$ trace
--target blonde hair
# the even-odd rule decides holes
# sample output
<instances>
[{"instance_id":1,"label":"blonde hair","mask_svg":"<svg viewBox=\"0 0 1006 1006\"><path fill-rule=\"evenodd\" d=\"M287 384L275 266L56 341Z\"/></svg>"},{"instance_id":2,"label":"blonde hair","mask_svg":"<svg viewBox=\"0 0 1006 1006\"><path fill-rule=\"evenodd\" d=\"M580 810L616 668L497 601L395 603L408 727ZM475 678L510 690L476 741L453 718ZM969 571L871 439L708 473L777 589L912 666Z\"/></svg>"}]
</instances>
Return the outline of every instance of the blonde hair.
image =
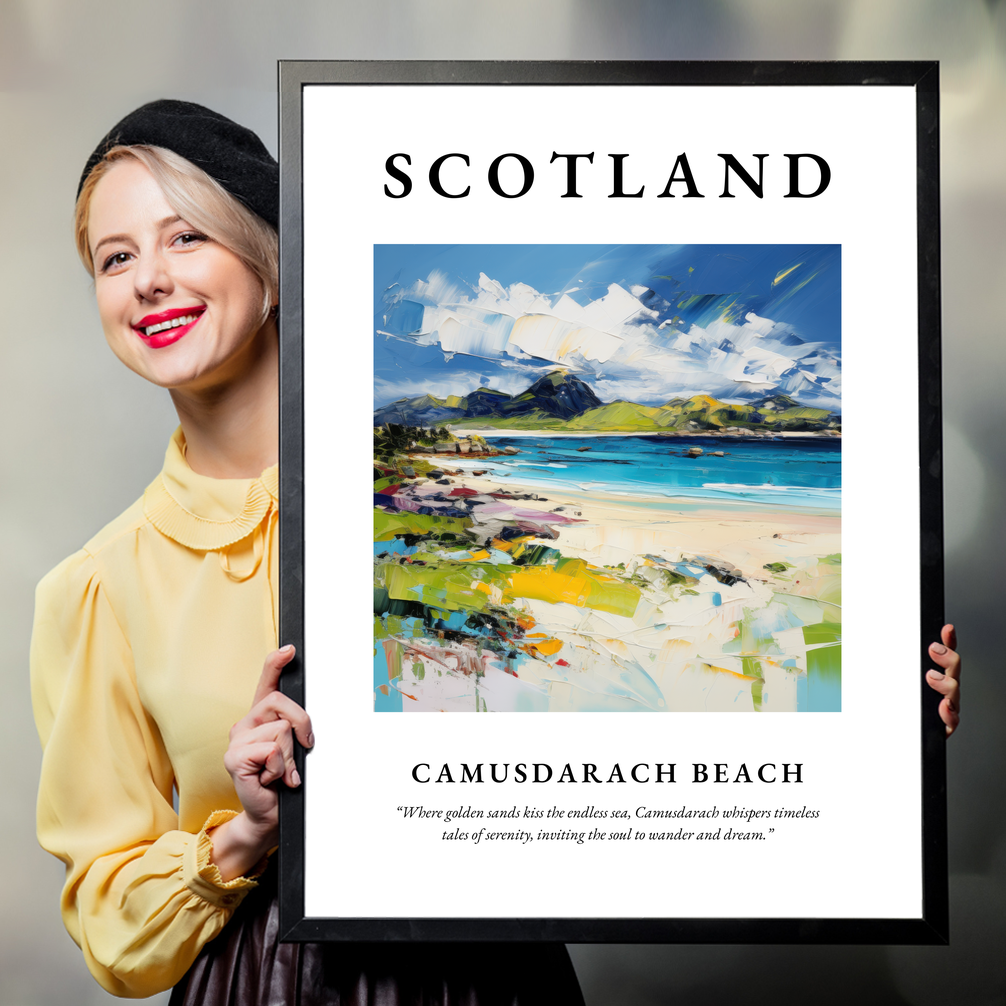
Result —
<instances>
[{"instance_id":1,"label":"blonde hair","mask_svg":"<svg viewBox=\"0 0 1006 1006\"><path fill-rule=\"evenodd\" d=\"M93 279L95 271L88 239L90 202L97 184L115 162L129 158L137 160L148 169L162 190L169 205L182 219L237 255L259 279L263 288L263 324L278 298L278 235L273 227L244 205L199 167L169 149L146 145L114 146L92 169L84 183L76 202L74 224L76 248L82 262Z\"/></svg>"}]
</instances>

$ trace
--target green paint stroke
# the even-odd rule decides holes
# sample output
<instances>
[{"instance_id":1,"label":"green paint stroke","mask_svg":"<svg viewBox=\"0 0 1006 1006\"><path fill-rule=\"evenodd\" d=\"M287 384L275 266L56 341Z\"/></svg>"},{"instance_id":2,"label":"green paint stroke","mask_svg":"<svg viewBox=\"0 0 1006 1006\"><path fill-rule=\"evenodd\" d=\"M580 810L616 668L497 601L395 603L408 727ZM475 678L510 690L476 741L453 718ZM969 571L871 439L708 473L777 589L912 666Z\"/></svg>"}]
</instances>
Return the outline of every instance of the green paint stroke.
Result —
<instances>
[{"instance_id":1,"label":"green paint stroke","mask_svg":"<svg viewBox=\"0 0 1006 1006\"><path fill-rule=\"evenodd\" d=\"M792 564L784 561L766 563L763 568L777 574L781 574L786 572L786 570L794 568Z\"/></svg>"},{"instance_id":2,"label":"green paint stroke","mask_svg":"<svg viewBox=\"0 0 1006 1006\"><path fill-rule=\"evenodd\" d=\"M751 693L753 707L756 712L760 712L762 708L764 683L763 673L760 660L751 656L741 657L743 675L757 679L752 682Z\"/></svg>"},{"instance_id":3,"label":"green paint stroke","mask_svg":"<svg viewBox=\"0 0 1006 1006\"><path fill-rule=\"evenodd\" d=\"M388 541L399 535L410 534L424 534L440 532L450 532L461 535L467 527L471 527L473 523L470 518L454 518L419 514L406 511L395 513L385 512L374 508L374 540L378 542Z\"/></svg>"},{"instance_id":4,"label":"green paint stroke","mask_svg":"<svg viewBox=\"0 0 1006 1006\"><path fill-rule=\"evenodd\" d=\"M831 621L803 626L804 641L807 646L807 685L808 711L836 712L841 711L841 627Z\"/></svg>"},{"instance_id":5,"label":"green paint stroke","mask_svg":"<svg viewBox=\"0 0 1006 1006\"><path fill-rule=\"evenodd\" d=\"M471 590L474 564L445 563L441 565L409 566L394 564L385 565L378 573L382 575L390 599L419 602L432 607L469 611L483 611L489 600L486 594Z\"/></svg>"}]
</instances>

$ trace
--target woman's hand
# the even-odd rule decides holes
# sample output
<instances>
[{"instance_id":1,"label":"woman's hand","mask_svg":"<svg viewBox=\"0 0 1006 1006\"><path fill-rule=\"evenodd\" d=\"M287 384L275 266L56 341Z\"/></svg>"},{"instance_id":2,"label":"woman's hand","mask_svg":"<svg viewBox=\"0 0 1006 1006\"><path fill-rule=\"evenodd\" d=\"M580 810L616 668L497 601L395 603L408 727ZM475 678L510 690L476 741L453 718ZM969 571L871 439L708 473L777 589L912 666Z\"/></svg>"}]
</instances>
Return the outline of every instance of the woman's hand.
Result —
<instances>
[{"instance_id":1,"label":"woman's hand","mask_svg":"<svg viewBox=\"0 0 1006 1006\"><path fill-rule=\"evenodd\" d=\"M959 725L961 659L957 651L957 640L954 626L949 624L944 626L941 632L941 643L932 643L929 648L930 657L944 670L929 669L926 676L927 683L944 697L939 706L939 714L946 727L946 736L950 736Z\"/></svg>"},{"instance_id":2,"label":"woman's hand","mask_svg":"<svg viewBox=\"0 0 1006 1006\"><path fill-rule=\"evenodd\" d=\"M232 727L224 764L230 774L243 809L242 813L209 833L213 848L211 857L225 881L244 874L254 867L278 840L278 792L274 784L280 779L291 788L299 787L301 781L294 762L293 735L306 747L313 747L314 740L310 718L303 708L278 690L278 682L283 669L296 654L293 645L269 653L249 713Z\"/></svg>"}]
</instances>

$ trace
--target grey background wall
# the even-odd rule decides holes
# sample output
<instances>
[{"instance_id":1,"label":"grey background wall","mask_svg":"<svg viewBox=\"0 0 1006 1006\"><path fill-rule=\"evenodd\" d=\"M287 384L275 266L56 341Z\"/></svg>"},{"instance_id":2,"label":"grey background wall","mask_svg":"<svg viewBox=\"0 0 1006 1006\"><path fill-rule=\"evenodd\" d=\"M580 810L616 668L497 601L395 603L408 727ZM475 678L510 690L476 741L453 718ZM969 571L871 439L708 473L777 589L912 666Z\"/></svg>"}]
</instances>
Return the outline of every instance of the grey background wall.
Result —
<instances>
[{"instance_id":1,"label":"grey background wall","mask_svg":"<svg viewBox=\"0 0 1006 1006\"><path fill-rule=\"evenodd\" d=\"M280 58L941 59L943 90L943 230L947 509L947 614L960 628L966 659L964 726L949 748L953 946L946 948L573 947L588 1004L841 1002L988 1006L1006 1001L1006 791L1003 728L1006 694L1002 668L1004 412L1003 291L1006 280L1006 4L991 0L512 0L376 0L363 4L332 0L139 0L4 0L0 7L0 389L0 677L6 714L0 720L0 864L0 1006L85 1005L109 1000L88 975L57 914L61 867L36 847L32 818L40 751L30 715L27 664L33 586L42 574L136 498L158 469L174 419L167 396L125 371L104 345L88 279L75 258L69 225L77 176L94 143L124 112L149 99L172 96L201 101L255 128L276 149L275 61ZM898 449L895 416L878 449Z\"/></svg>"}]
</instances>

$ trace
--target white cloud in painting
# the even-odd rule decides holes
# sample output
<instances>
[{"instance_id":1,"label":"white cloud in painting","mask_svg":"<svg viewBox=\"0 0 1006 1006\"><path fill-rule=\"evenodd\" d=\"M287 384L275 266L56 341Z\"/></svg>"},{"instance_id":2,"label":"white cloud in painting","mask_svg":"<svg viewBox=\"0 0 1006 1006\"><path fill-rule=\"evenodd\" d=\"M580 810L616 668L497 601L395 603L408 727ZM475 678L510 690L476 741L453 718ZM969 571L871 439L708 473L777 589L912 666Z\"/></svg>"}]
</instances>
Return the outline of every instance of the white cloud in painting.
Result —
<instances>
[{"instance_id":1,"label":"white cloud in painting","mask_svg":"<svg viewBox=\"0 0 1006 1006\"><path fill-rule=\"evenodd\" d=\"M397 337L425 346L438 346L448 355L459 354L493 361L504 366L521 361L549 362L569 368L590 382L603 400L622 399L657 404L676 396L704 393L735 402L781 391L807 404L839 409L841 396L841 352L834 345L802 342L790 326L749 313L740 321L717 320L704 327L694 324L686 328L672 319L672 309L644 287L625 288L612 283L603 295L582 306L567 293L546 295L521 282L506 287L482 273L477 288L452 282L438 271L389 297L389 315L403 300L424 305L420 330ZM396 397L403 397L405 384L395 385Z\"/></svg>"}]
</instances>

